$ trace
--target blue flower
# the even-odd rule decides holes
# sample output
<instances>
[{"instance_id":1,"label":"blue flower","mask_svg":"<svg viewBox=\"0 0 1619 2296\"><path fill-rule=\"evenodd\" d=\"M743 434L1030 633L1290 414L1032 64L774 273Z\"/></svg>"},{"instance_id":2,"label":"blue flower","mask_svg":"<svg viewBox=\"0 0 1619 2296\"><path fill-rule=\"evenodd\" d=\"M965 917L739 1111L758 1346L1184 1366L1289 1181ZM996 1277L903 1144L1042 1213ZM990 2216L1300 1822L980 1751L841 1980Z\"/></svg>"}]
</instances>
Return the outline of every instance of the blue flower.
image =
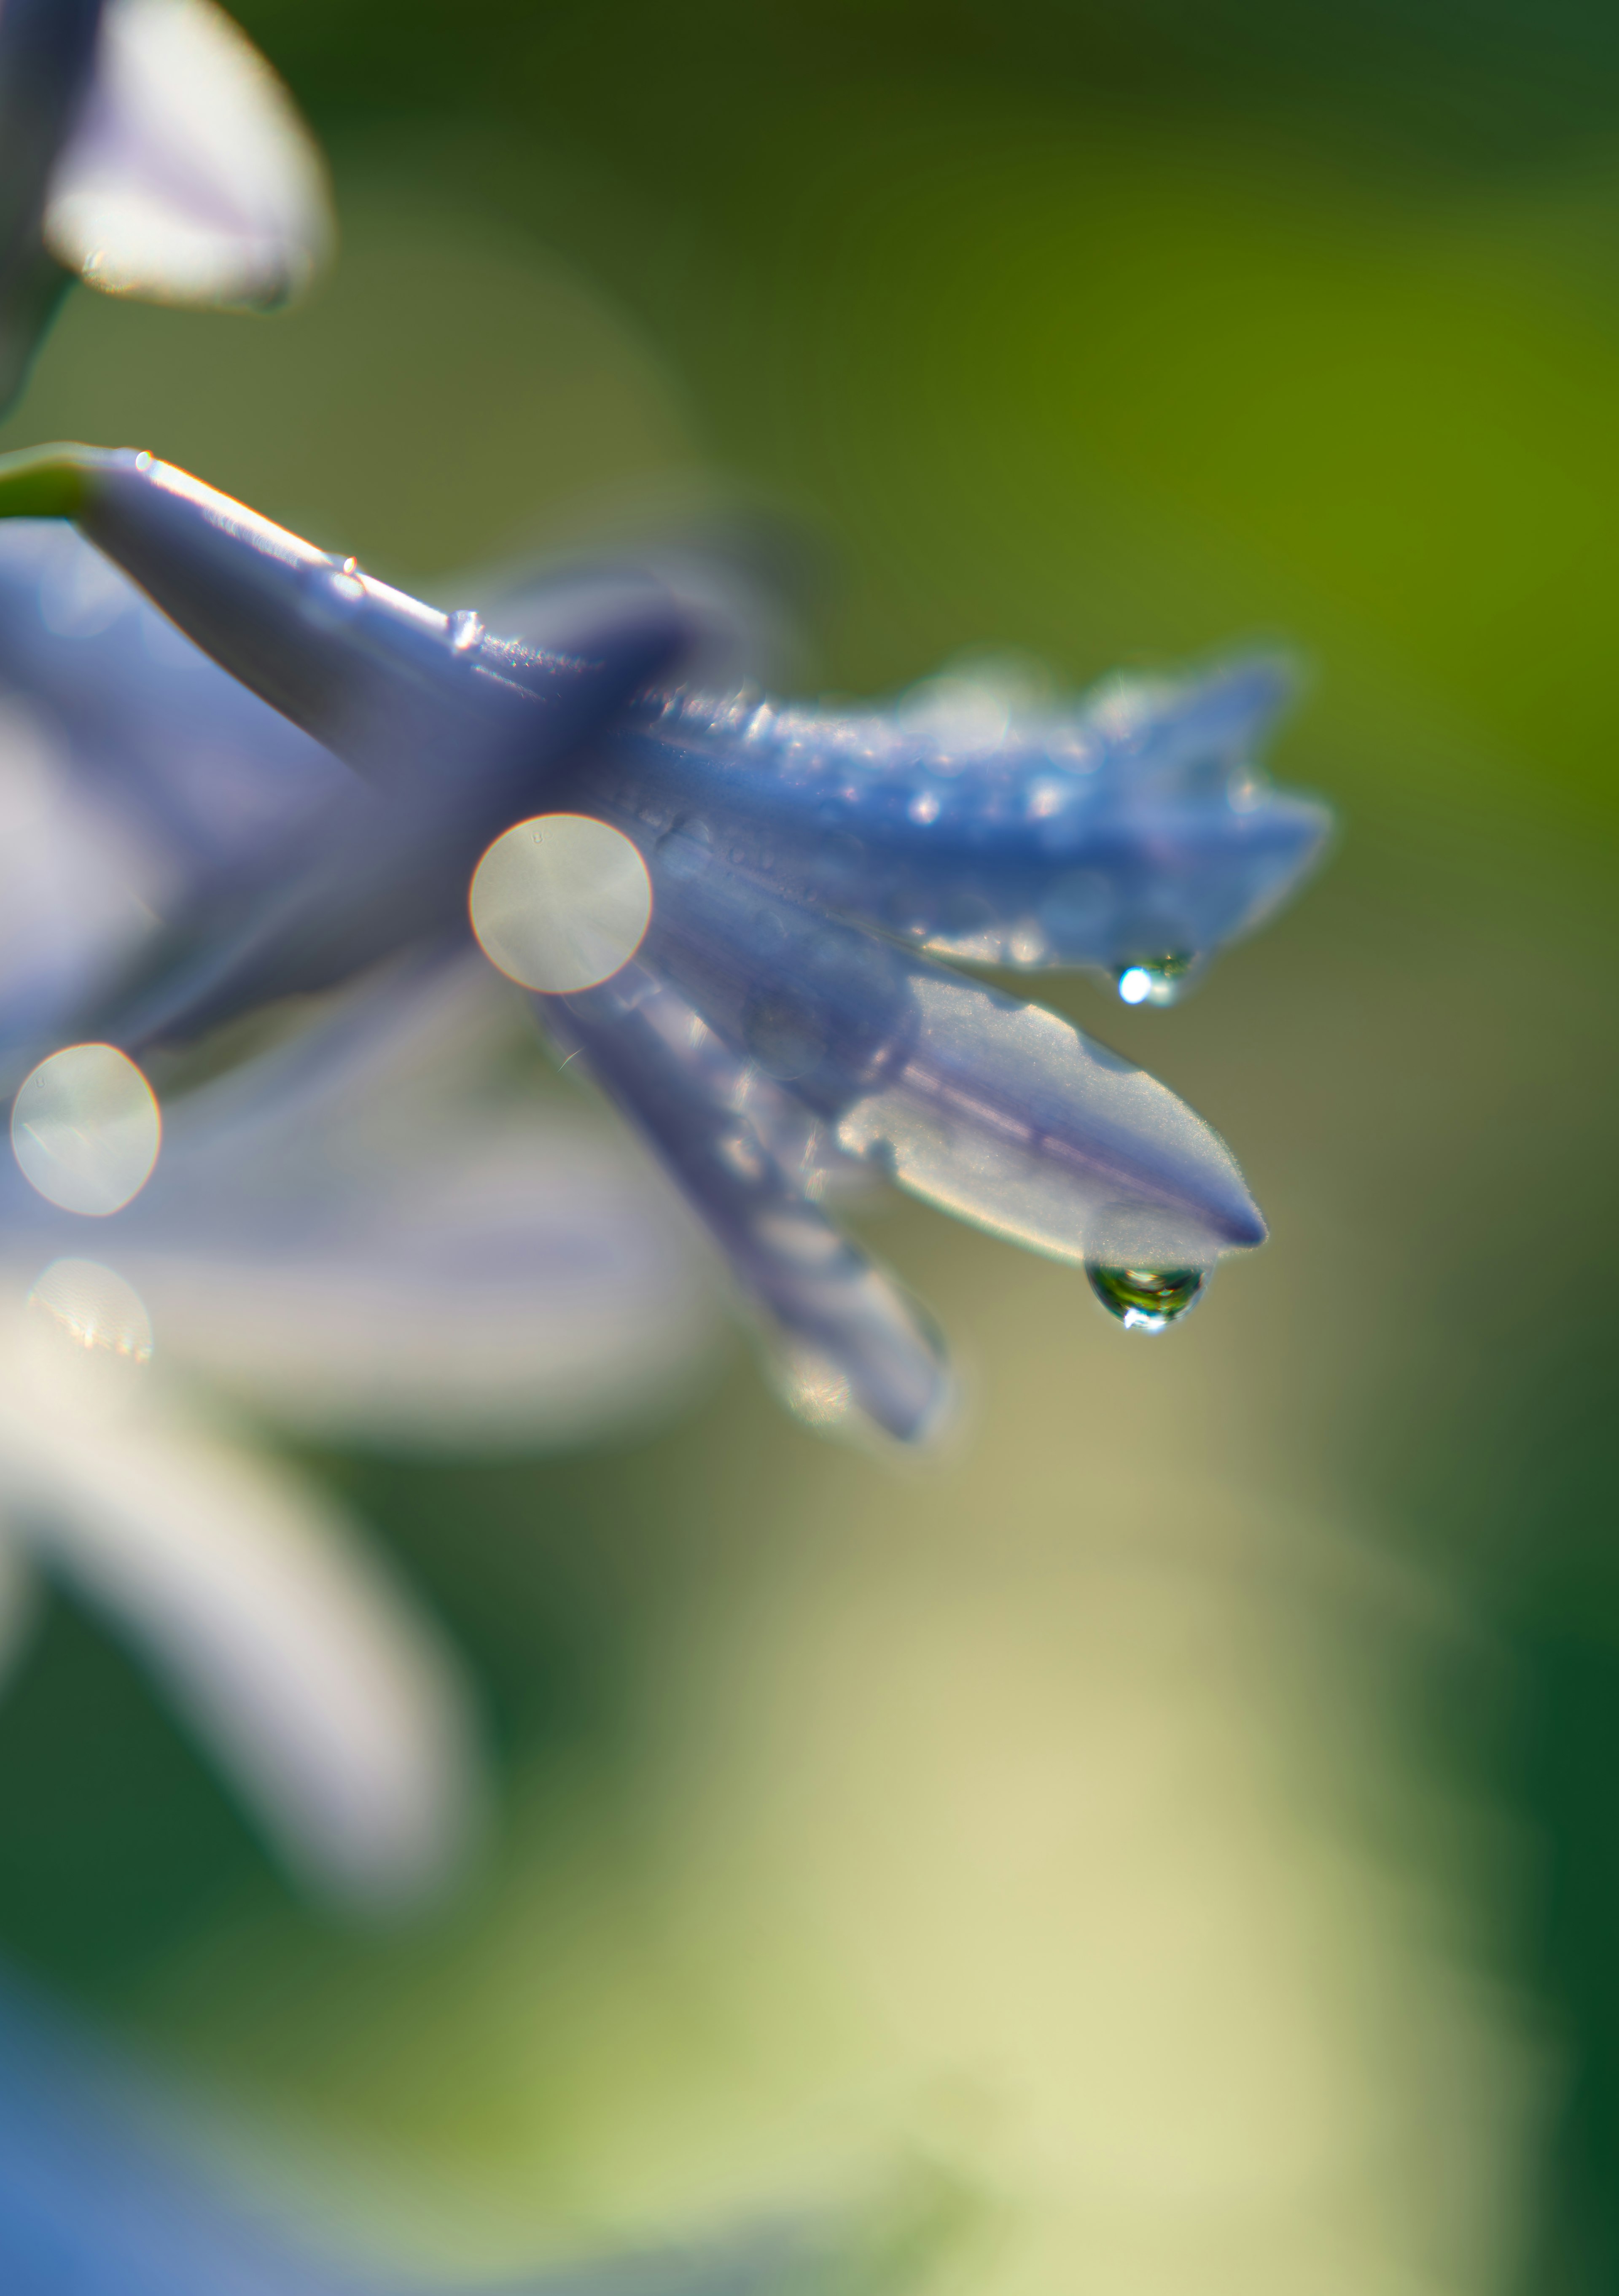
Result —
<instances>
[{"instance_id":1,"label":"blue flower","mask_svg":"<svg viewBox=\"0 0 1619 2296\"><path fill-rule=\"evenodd\" d=\"M0 1038L17 1066L47 1055L12 1111L18 1157L0 1166L0 1676L22 1652L37 1570L66 1581L136 1644L300 1878L355 1906L390 1906L441 1886L475 1839L482 1785L473 1704L454 1651L341 1507L252 1439L253 1418L327 1439L481 1451L578 1440L667 1404L703 1366L712 1319L693 1253L661 1190L582 1113L571 1121L489 1089L509 1013L481 959L374 983L284 1045L169 1103L157 1172L158 1106L140 1072L107 1045L67 1045L72 1014L155 929L150 902L186 904L266 849L284 857L349 778L343 767L190 647L86 545L49 528L12 529L0 554Z\"/></svg>"},{"instance_id":2,"label":"blue flower","mask_svg":"<svg viewBox=\"0 0 1619 2296\"><path fill-rule=\"evenodd\" d=\"M65 289L76 276L105 292L173 303L262 308L283 303L303 288L323 260L333 234L323 163L284 89L232 20L208 0L9 0L0 16L0 412L16 395Z\"/></svg>"},{"instance_id":3,"label":"blue flower","mask_svg":"<svg viewBox=\"0 0 1619 2296\"><path fill-rule=\"evenodd\" d=\"M1219 1257L1261 1243L1265 1228L1229 1150L1182 1102L1055 1016L941 966L938 955L1029 966L1083 962L1113 969L1126 996L1163 994L1281 899L1319 853L1328 824L1321 808L1269 791L1250 753L1285 688L1274 664L1253 662L1180 685L1117 689L1082 709L986 728L979 704L845 717L648 688L672 666L683 633L668 601L602 608L556 586L534 644L494 636L474 613L438 613L148 456L70 447L13 459L0 477L0 513L72 518L200 646L370 783L333 807L316 852L184 917L157 966L97 1023L129 1051L227 1021L277 996L328 986L400 951L459 946L471 918L487 954L540 996L547 1019L662 1152L770 1331L789 1390L812 1418L870 1422L905 1441L925 1439L948 1417L951 1389L937 1334L828 1218L823 1199L867 1171L1042 1252L1087 1267L1102 1303L1134 1329L1160 1330L1193 1302Z\"/></svg>"}]
</instances>

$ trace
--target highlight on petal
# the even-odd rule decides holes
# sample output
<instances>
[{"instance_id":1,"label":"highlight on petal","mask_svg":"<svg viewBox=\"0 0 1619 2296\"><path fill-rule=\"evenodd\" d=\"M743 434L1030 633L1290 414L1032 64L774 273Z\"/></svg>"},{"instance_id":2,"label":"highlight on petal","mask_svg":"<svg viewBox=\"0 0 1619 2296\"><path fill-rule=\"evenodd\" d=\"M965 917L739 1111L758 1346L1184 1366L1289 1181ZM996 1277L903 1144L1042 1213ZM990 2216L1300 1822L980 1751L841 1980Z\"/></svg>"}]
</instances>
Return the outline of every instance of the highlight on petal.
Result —
<instances>
[{"instance_id":1,"label":"highlight on petal","mask_svg":"<svg viewBox=\"0 0 1619 2296\"><path fill-rule=\"evenodd\" d=\"M727 1258L744 1297L761 1317L771 1343L777 1383L793 1409L818 1427L875 1428L899 1442L920 1445L938 1439L950 1421L957 1396L942 1344L931 1323L890 1277L834 1226L815 1199L825 1174L819 1160L790 1167L777 1145L791 1134L771 1104L785 1098L755 1067L736 1058L679 996L637 965L605 988L546 1010L550 1029L583 1053L597 1080L653 1144Z\"/></svg>"},{"instance_id":2,"label":"highlight on petal","mask_svg":"<svg viewBox=\"0 0 1619 2296\"><path fill-rule=\"evenodd\" d=\"M485 954L498 970L528 988L556 995L581 992L606 980L634 956L651 922L653 902L652 882L637 846L616 829L588 816L564 813L537 816L507 829L485 852L473 877L468 902L473 931Z\"/></svg>"},{"instance_id":3,"label":"highlight on petal","mask_svg":"<svg viewBox=\"0 0 1619 2296\"><path fill-rule=\"evenodd\" d=\"M40 1194L62 1209L88 1216L107 1217L128 1203L144 1185L158 1159L162 1123L157 1100L140 1069L116 1047L104 1043L67 1046L37 1064L23 1081L13 1101L10 1129L13 1152L25 1177Z\"/></svg>"},{"instance_id":4,"label":"highlight on petal","mask_svg":"<svg viewBox=\"0 0 1619 2296\"><path fill-rule=\"evenodd\" d=\"M454 1660L431 1626L343 1518L311 1485L234 1447L145 1392L139 1411L87 1412L82 1389L41 1355L13 1318L0 1335L8 1374L0 1389L0 1487L36 1547L136 1642L300 1874L338 1897L383 1907L441 1884L466 1849L478 1813L478 1768L465 1692Z\"/></svg>"},{"instance_id":5,"label":"highlight on petal","mask_svg":"<svg viewBox=\"0 0 1619 2296\"><path fill-rule=\"evenodd\" d=\"M62 263L103 291L174 303L264 308L284 303L307 287L330 249L332 225L324 162L278 78L237 27L210 0L107 0L87 102L51 177L45 222L45 244Z\"/></svg>"}]
</instances>

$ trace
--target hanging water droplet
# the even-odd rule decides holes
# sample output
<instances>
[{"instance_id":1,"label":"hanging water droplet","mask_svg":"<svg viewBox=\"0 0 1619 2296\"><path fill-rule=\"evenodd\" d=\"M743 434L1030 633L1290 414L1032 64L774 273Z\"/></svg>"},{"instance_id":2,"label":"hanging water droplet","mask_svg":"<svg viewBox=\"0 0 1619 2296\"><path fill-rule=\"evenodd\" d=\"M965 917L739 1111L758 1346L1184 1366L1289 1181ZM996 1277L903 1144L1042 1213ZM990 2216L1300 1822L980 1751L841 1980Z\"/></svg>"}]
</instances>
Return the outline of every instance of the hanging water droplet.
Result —
<instances>
[{"instance_id":1,"label":"hanging water droplet","mask_svg":"<svg viewBox=\"0 0 1619 2296\"><path fill-rule=\"evenodd\" d=\"M555 814L534 817L506 831L487 849L473 878L469 898L472 928L484 953L497 968L525 987L550 994L575 994L610 980L634 955L646 932L653 914L653 890L645 862L634 842L606 823L580 815Z\"/></svg>"},{"instance_id":2,"label":"hanging water droplet","mask_svg":"<svg viewBox=\"0 0 1619 2296\"><path fill-rule=\"evenodd\" d=\"M1207 1284L1207 1270L1198 1267L1146 1269L1088 1262L1086 1271L1091 1288L1103 1307L1128 1329L1155 1334L1184 1316L1196 1304Z\"/></svg>"},{"instance_id":3,"label":"hanging water droplet","mask_svg":"<svg viewBox=\"0 0 1619 2296\"><path fill-rule=\"evenodd\" d=\"M63 1210L100 1218L118 1211L139 1192L153 1168L160 1145L161 1120L156 1099L139 1067L110 1044L86 1044L64 1048L38 1064L25 1079L13 1102L11 1127L12 1150L24 1176L38 1193Z\"/></svg>"},{"instance_id":4,"label":"hanging water droplet","mask_svg":"<svg viewBox=\"0 0 1619 2296\"><path fill-rule=\"evenodd\" d=\"M1145 1003L1162 1007L1174 1004L1184 992L1196 961L1191 955L1175 954L1135 962L1115 970L1117 995L1128 1004L1138 1005Z\"/></svg>"}]
</instances>

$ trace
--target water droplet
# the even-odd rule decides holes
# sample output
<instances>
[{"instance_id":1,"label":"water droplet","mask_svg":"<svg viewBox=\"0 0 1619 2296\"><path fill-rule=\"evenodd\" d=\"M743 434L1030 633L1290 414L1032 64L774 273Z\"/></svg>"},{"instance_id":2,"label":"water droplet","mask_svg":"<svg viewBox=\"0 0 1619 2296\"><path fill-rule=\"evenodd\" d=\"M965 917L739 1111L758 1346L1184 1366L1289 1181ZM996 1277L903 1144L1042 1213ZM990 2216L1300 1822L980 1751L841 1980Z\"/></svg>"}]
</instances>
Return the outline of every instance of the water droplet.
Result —
<instances>
[{"instance_id":1,"label":"water droplet","mask_svg":"<svg viewBox=\"0 0 1619 2296\"><path fill-rule=\"evenodd\" d=\"M497 968L525 987L550 994L573 994L602 984L633 957L651 922L653 901L652 883L640 852L628 837L604 822L577 814L552 814L531 818L507 830L487 849L472 880L469 903L473 930L486 955Z\"/></svg>"},{"instance_id":2,"label":"water droplet","mask_svg":"<svg viewBox=\"0 0 1619 2296\"><path fill-rule=\"evenodd\" d=\"M144 475L149 472L154 466L154 459L150 451L143 450L136 455L135 467L136 472Z\"/></svg>"},{"instance_id":3,"label":"water droplet","mask_svg":"<svg viewBox=\"0 0 1619 2296\"><path fill-rule=\"evenodd\" d=\"M455 611L448 619L451 647L457 652L469 652L480 644L485 633L485 626L476 611L469 609Z\"/></svg>"},{"instance_id":4,"label":"water droplet","mask_svg":"<svg viewBox=\"0 0 1619 2296\"><path fill-rule=\"evenodd\" d=\"M117 1212L138 1193L153 1169L160 1144L161 1121L157 1101L139 1068L111 1045L88 1044L64 1048L38 1064L25 1079L13 1102L11 1128L12 1151L26 1178L45 1199L67 1210L97 1218Z\"/></svg>"},{"instance_id":5,"label":"water droplet","mask_svg":"<svg viewBox=\"0 0 1619 2296\"><path fill-rule=\"evenodd\" d=\"M1184 992L1196 960L1187 955L1170 955L1133 963L1115 970L1117 994L1128 1004L1135 1005L1146 1003L1161 1007L1174 1004Z\"/></svg>"},{"instance_id":6,"label":"water droplet","mask_svg":"<svg viewBox=\"0 0 1619 2296\"><path fill-rule=\"evenodd\" d=\"M1126 1329L1157 1333L1191 1311L1206 1287L1207 1271L1200 1267L1147 1269L1087 1262L1086 1274L1095 1295L1108 1312L1123 1323Z\"/></svg>"},{"instance_id":7,"label":"water droplet","mask_svg":"<svg viewBox=\"0 0 1619 2296\"><path fill-rule=\"evenodd\" d=\"M350 555L342 560L341 571L343 575L351 578L358 577L359 571L359 564L357 557Z\"/></svg>"},{"instance_id":8,"label":"water droplet","mask_svg":"<svg viewBox=\"0 0 1619 2296\"><path fill-rule=\"evenodd\" d=\"M48 1320L47 1328L87 1353L102 1351L136 1364L146 1364L153 1349L152 1326L145 1305L132 1285L112 1269L92 1260L66 1258L53 1261L38 1277L28 1295L27 1307L33 1315Z\"/></svg>"}]
</instances>

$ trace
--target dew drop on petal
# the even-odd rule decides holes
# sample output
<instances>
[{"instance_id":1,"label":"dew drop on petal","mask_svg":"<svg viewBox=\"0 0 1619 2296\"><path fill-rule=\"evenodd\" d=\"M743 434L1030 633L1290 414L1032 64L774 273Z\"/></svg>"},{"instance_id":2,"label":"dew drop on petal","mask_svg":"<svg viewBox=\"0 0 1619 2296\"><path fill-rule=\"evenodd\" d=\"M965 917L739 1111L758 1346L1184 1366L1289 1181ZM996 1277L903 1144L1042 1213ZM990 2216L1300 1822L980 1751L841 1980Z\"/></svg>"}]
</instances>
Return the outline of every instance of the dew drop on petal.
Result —
<instances>
[{"instance_id":1,"label":"dew drop on petal","mask_svg":"<svg viewBox=\"0 0 1619 2296\"><path fill-rule=\"evenodd\" d=\"M1106 1310L1130 1330L1156 1334L1188 1313L1206 1289L1207 1270L1200 1267L1147 1269L1088 1262L1086 1271L1093 1292Z\"/></svg>"},{"instance_id":2,"label":"dew drop on petal","mask_svg":"<svg viewBox=\"0 0 1619 2296\"><path fill-rule=\"evenodd\" d=\"M13 1152L25 1177L40 1194L63 1210L97 1218L117 1212L137 1194L154 1168L160 1143L161 1121L158 1103L140 1069L117 1048L103 1043L66 1046L38 1064L25 1079L13 1100L11 1131Z\"/></svg>"},{"instance_id":3,"label":"dew drop on petal","mask_svg":"<svg viewBox=\"0 0 1619 2296\"><path fill-rule=\"evenodd\" d=\"M113 1269L91 1260L64 1257L51 1263L37 1278L28 1295L27 1306L31 1316L41 1319L48 1333L89 1353L103 1352L138 1365L150 1360L153 1344L152 1326L145 1305L134 1287Z\"/></svg>"},{"instance_id":4,"label":"dew drop on petal","mask_svg":"<svg viewBox=\"0 0 1619 2296\"><path fill-rule=\"evenodd\" d=\"M1150 1004L1163 1008L1178 1001L1187 987L1196 961L1190 956L1177 954L1131 964L1118 969L1115 975L1116 993L1128 1004Z\"/></svg>"},{"instance_id":5,"label":"dew drop on petal","mask_svg":"<svg viewBox=\"0 0 1619 2296\"><path fill-rule=\"evenodd\" d=\"M618 972L637 952L652 919L653 889L645 864L633 841L604 822L578 814L555 814L536 816L506 831L488 849L473 876L469 903L473 930L484 953L497 969L527 988L551 994L571 994L599 985Z\"/></svg>"}]
</instances>

